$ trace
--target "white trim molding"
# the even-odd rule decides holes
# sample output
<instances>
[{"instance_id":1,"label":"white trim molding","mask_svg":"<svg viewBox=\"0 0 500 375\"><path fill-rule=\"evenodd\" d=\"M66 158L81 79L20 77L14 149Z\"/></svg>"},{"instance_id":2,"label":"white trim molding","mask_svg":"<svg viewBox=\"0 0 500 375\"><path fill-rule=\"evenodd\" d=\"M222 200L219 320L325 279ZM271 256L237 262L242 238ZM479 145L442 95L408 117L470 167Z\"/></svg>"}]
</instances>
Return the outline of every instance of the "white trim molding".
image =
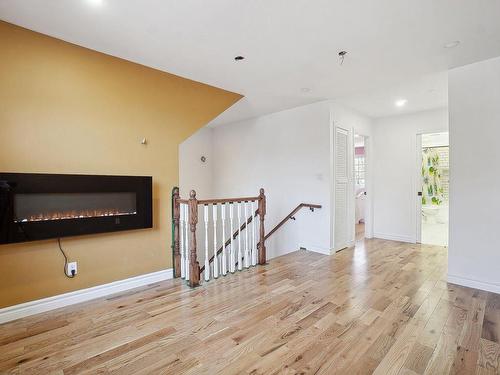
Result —
<instances>
[{"instance_id":1,"label":"white trim molding","mask_svg":"<svg viewBox=\"0 0 500 375\"><path fill-rule=\"evenodd\" d=\"M377 232L373 234L374 239L375 238L401 242L412 243L416 243L416 239L411 236L405 236L401 235L391 234L379 233Z\"/></svg>"},{"instance_id":2,"label":"white trim molding","mask_svg":"<svg viewBox=\"0 0 500 375\"><path fill-rule=\"evenodd\" d=\"M448 282L454 284L471 288L478 289L499 294L500 294L500 284L489 283L487 282L471 279L466 278L448 274L447 279Z\"/></svg>"},{"instance_id":3,"label":"white trim molding","mask_svg":"<svg viewBox=\"0 0 500 375\"><path fill-rule=\"evenodd\" d=\"M36 314L83 302L102 297L121 292L173 278L173 268L116 281L109 283L45 298L16 305L0 309L0 324Z\"/></svg>"},{"instance_id":4,"label":"white trim molding","mask_svg":"<svg viewBox=\"0 0 500 375\"><path fill-rule=\"evenodd\" d=\"M335 252L332 250L327 248L316 246L301 245L300 248L301 249L308 251L314 252L326 255L331 255Z\"/></svg>"}]
</instances>

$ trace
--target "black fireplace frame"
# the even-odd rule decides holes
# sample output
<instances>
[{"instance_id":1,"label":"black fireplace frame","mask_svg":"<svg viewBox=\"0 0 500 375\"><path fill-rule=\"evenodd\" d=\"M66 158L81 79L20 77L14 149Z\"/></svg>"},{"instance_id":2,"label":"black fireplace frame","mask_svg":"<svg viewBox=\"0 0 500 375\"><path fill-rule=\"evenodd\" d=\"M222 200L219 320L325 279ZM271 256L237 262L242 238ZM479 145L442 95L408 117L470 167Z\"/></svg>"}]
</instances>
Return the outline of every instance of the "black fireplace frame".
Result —
<instances>
[{"instance_id":1,"label":"black fireplace frame","mask_svg":"<svg viewBox=\"0 0 500 375\"><path fill-rule=\"evenodd\" d=\"M15 243L75 236L149 228L153 228L152 181L152 176L120 176L98 175L56 174L21 173L0 173L0 244ZM136 213L128 215L97 217L74 218L66 220L33 221L16 223L14 215L14 195L19 194L96 193L122 193L134 192L136 197Z\"/></svg>"}]
</instances>

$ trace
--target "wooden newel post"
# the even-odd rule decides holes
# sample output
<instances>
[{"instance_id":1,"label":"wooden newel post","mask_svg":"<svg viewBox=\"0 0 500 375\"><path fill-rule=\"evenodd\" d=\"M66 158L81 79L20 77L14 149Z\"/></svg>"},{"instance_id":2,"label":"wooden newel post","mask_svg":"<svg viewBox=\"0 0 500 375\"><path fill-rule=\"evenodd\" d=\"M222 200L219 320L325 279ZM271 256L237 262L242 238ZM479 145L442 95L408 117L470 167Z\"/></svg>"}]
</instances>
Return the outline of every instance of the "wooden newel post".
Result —
<instances>
[{"instance_id":1,"label":"wooden newel post","mask_svg":"<svg viewBox=\"0 0 500 375\"><path fill-rule=\"evenodd\" d=\"M200 268L197 259L196 227L198 220L198 202L196 198L196 192L191 189L189 202L188 204L189 210L190 238L189 242L190 250L190 261L189 284L192 288L193 287L199 286L200 274Z\"/></svg>"},{"instance_id":2,"label":"wooden newel post","mask_svg":"<svg viewBox=\"0 0 500 375\"><path fill-rule=\"evenodd\" d=\"M179 188L175 187L172 194L173 214L173 237L174 235L173 244L174 272L174 277L181 277L181 265L180 242L180 205L179 198L180 200L179 192Z\"/></svg>"},{"instance_id":3,"label":"wooden newel post","mask_svg":"<svg viewBox=\"0 0 500 375\"><path fill-rule=\"evenodd\" d=\"M264 223L266 212L266 199L263 187L260 190L258 206L258 212L260 220L260 231L259 250L258 254L259 258L259 264L262 265L266 264L266 258L265 235L265 230Z\"/></svg>"}]
</instances>

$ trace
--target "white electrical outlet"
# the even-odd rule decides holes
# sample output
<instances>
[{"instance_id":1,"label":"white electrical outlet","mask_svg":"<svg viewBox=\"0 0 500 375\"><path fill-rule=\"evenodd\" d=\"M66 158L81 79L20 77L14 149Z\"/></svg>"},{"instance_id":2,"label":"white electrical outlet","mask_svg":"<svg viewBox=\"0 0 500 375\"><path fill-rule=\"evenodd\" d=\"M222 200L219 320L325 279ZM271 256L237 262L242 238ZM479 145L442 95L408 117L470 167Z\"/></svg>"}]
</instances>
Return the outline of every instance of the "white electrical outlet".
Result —
<instances>
[{"instance_id":1,"label":"white electrical outlet","mask_svg":"<svg viewBox=\"0 0 500 375\"><path fill-rule=\"evenodd\" d=\"M66 268L66 272L67 276L71 277L76 276L77 272L77 262L68 262Z\"/></svg>"}]
</instances>

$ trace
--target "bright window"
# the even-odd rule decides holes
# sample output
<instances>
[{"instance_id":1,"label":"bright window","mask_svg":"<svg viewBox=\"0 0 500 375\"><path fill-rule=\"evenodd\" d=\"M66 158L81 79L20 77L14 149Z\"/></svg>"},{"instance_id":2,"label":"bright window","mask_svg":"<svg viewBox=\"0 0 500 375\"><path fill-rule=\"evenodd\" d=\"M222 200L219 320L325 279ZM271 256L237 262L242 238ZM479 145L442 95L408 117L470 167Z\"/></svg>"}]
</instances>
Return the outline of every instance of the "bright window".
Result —
<instances>
[{"instance_id":1,"label":"bright window","mask_svg":"<svg viewBox=\"0 0 500 375\"><path fill-rule=\"evenodd\" d=\"M356 155L354 159L354 171L355 183L356 185L361 187L365 187L365 181L366 167L365 156L363 155Z\"/></svg>"}]
</instances>

